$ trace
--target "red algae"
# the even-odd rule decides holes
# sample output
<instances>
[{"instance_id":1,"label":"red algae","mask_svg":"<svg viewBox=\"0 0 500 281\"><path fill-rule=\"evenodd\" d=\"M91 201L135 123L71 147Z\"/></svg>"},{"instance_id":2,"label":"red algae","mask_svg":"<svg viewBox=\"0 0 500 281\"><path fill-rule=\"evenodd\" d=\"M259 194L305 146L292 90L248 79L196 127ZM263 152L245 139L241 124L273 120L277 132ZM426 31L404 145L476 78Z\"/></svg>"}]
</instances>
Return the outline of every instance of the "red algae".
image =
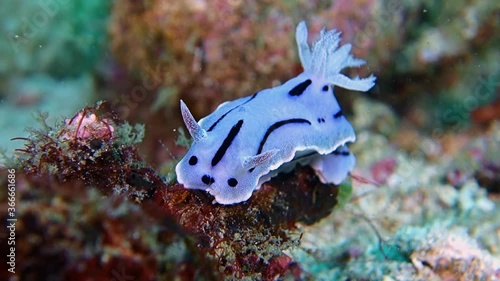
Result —
<instances>
[{"instance_id":1,"label":"red algae","mask_svg":"<svg viewBox=\"0 0 500 281\"><path fill-rule=\"evenodd\" d=\"M89 188L79 180L59 182L48 175L28 176L20 174L17 178L19 187L16 195L22 202L18 208L16 232L18 239L16 245L16 258L20 261L16 267L16 272L21 280L58 280L62 279L85 280L220 280L221 276L214 270L215 264L205 257L201 251L196 248L191 237L181 230L176 223L168 220L159 214L157 205L146 199L142 204L134 203L122 196L112 196L104 197L94 189ZM4 221L8 215L2 210L0 216ZM8 280L3 276L8 270L2 270L0 278ZM7 243L1 243L2 251L6 247Z\"/></svg>"},{"instance_id":2,"label":"red algae","mask_svg":"<svg viewBox=\"0 0 500 281\"><path fill-rule=\"evenodd\" d=\"M25 147L18 150L23 170L28 175L53 174L61 182L76 180L80 180L88 186L100 189L104 194L123 193L140 201L155 192L152 186L160 181L158 177L152 175L152 169L147 167L140 159L135 145L128 143L127 136L117 136L115 130L120 130L120 125L113 121L113 116L108 113L102 112L101 103L94 107L87 107L76 113L74 117L53 128L44 123L44 129L31 131L31 137L21 139L26 141ZM137 133L127 124L122 127L130 128L127 132L132 136Z\"/></svg>"},{"instance_id":3,"label":"red algae","mask_svg":"<svg viewBox=\"0 0 500 281\"><path fill-rule=\"evenodd\" d=\"M157 173L142 160L137 150L138 137L131 136L130 127L125 139L121 122L111 115L100 104L95 107L87 107L59 126L51 127L44 124L44 129L33 131L24 148L18 151L24 172L18 179L25 187L18 195L22 202L19 219L22 223L18 230L19 236L32 238L22 240L18 253L18 259L28 260L21 269L26 279L46 276L61 278L107 280L121 276L134 276L140 280L210 280L231 279L272 280L287 277L301 281L306 273L283 251L299 245L301 236L297 224L312 224L329 215L337 203L338 186L322 184L309 167L299 167L294 173L282 174L262 186L247 202L228 206L213 203L213 197L203 191L189 190L178 184L166 184ZM59 261L52 267L41 266L43 260Z\"/></svg>"}]
</instances>

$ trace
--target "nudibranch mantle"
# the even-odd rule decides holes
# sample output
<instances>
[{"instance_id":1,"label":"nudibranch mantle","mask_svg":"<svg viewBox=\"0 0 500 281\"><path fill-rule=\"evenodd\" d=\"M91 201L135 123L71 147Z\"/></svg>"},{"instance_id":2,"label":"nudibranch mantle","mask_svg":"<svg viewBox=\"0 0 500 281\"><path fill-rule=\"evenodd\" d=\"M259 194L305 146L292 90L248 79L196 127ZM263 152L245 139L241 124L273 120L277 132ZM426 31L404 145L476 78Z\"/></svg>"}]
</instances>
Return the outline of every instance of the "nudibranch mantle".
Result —
<instances>
[{"instance_id":1,"label":"nudibranch mantle","mask_svg":"<svg viewBox=\"0 0 500 281\"><path fill-rule=\"evenodd\" d=\"M215 111L197 122L181 99L181 113L187 128L194 141L186 155L176 166L177 181L187 188L205 190L215 197L216 202L222 204L233 204L248 200L253 192L272 177L283 171L291 171L297 164L310 165L323 183L341 184L355 165L355 158L345 144L356 141L354 129L345 117L334 95L333 85L352 90L366 91L373 87L376 79L373 75L362 79L358 77L352 79L339 72L346 67L358 67L364 64L364 60L354 58L350 53L352 44L345 44L340 47L340 32L322 30L311 48L307 42L308 34L306 23L302 22L296 27L296 39L298 46L300 60L304 70L301 74L274 88L260 90L253 95L222 103Z\"/></svg>"}]
</instances>

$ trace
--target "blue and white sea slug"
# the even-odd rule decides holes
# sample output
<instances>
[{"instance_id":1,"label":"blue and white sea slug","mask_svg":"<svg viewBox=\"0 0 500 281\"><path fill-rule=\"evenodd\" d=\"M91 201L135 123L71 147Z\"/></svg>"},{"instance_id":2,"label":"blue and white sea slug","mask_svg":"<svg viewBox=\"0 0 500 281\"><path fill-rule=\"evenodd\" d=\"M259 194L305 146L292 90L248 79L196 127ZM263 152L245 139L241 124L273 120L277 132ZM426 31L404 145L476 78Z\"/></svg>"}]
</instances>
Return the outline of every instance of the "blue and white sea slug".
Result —
<instances>
[{"instance_id":1,"label":"blue and white sea slug","mask_svg":"<svg viewBox=\"0 0 500 281\"><path fill-rule=\"evenodd\" d=\"M292 170L296 164L310 165L323 183L341 184L355 165L355 158L345 144L355 141L355 132L343 113L334 95L333 85L351 90L366 91L373 87L376 78L372 75L366 78L350 78L340 73L345 67L358 67L364 64L364 60L354 58L350 53L352 44L345 44L339 47L341 32L321 30L319 37L311 47L307 44L308 32L305 23L301 22L296 29L296 39L298 46L300 60L304 70L301 74L274 88L260 90L253 95L222 103L214 112L197 122L192 115L185 104L181 100L181 113L187 128L194 141L186 155L176 166L177 181L187 188L205 190L215 197L215 201L221 204L235 204L249 199L255 189L259 189L262 184L280 172Z\"/></svg>"}]
</instances>

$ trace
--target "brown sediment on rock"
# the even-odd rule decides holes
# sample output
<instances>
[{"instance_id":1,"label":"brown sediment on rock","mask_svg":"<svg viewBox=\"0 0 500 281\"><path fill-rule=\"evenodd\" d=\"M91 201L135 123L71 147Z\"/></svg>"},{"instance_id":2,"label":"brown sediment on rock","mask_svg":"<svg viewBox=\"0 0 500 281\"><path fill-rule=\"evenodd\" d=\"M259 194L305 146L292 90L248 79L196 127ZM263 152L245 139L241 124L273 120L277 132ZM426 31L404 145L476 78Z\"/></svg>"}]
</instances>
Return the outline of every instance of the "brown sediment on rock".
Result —
<instances>
[{"instance_id":1,"label":"brown sediment on rock","mask_svg":"<svg viewBox=\"0 0 500 281\"><path fill-rule=\"evenodd\" d=\"M295 59L293 32L295 24L289 16L289 12L293 12L295 4L291 7L278 3L272 7L265 3L241 1L177 1L166 4L162 1L132 1L124 0L115 2L113 9L113 19L110 25L111 49L118 61L131 72L138 72L141 77L147 76L151 69L161 69L161 82L158 86L175 90L174 99L170 99L162 105L168 108L173 107L171 103L180 97L188 102L203 99L203 103L197 103L191 108L195 116L205 115L223 101L251 94L257 90L271 86L273 82L294 76L294 69L289 66Z\"/></svg>"},{"instance_id":2,"label":"brown sediment on rock","mask_svg":"<svg viewBox=\"0 0 500 281\"><path fill-rule=\"evenodd\" d=\"M471 112L471 118L473 122L480 125L489 124L495 121L496 120L500 120L500 87L497 91L497 95L496 100L489 104L480 107L476 109Z\"/></svg>"}]
</instances>

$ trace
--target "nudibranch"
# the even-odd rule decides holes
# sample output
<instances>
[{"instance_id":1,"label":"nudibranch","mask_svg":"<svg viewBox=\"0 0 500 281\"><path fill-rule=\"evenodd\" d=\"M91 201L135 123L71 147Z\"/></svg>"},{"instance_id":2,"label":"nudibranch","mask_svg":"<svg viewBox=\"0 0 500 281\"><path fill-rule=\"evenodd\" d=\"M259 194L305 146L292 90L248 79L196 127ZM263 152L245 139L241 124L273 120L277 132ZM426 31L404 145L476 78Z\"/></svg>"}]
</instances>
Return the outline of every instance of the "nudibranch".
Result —
<instances>
[{"instance_id":1,"label":"nudibranch","mask_svg":"<svg viewBox=\"0 0 500 281\"><path fill-rule=\"evenodd\" d=\"M301 74L276 87L261 90L252 95L223 103L212 113L197 122L181 99L180 106L183 119L194 142L185 156L176 166L177 181L187 188L205 190L215 197L216 202L222 204L233 204L248 200L253 192L272 177L283 171L290 171L298 164L311 166L323 183L340 184L348 175L355 165L355 156L347 149L347 144L356 140L354 129L344 115L334 93L333 86L359 91L367 91L374 86L376 78L372 75L366 78L350 78L340 73L345 67L359 67L366 62L350 55L352 44L345 44L339 47L341 33L334 30L321 30L319 37L311 47L307 42L308 34L306 23L300 22L296 29L296 39L298 46L300 60L304 70Z\"/></svg>"}]
</instances>

